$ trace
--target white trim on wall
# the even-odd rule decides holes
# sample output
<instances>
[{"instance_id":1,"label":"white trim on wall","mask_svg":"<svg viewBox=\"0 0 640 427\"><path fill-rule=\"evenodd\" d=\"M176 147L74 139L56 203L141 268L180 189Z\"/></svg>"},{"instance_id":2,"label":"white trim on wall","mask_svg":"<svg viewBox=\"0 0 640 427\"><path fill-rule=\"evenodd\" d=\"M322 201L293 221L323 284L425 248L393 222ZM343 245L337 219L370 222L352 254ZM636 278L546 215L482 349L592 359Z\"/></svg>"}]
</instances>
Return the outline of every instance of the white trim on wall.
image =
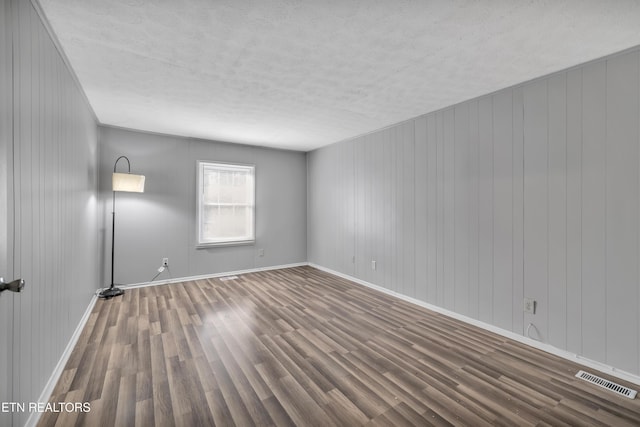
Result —
<instances>
[{"instance_id":1,"label":"white trim on wall","mask_svg":"<svg viewBox=\"0 0 640 427\"><path fill-rule=\"evenodd\" d=\"M97 300L98 290L90 301L87 308L73 334L37 401L41 403L47 403L51 397L53 391L58 382L75 347L89 319ZM308 266L308 262L257 268L197 276L177 278L153 282L146 282L123 286L118 287L125 289L130 289L176 283L211 278L221 277L288 268L304 266ZM24 427L35 427L38 423L42 414L39 412L32 412L27 421Z\"/></svg>"},{"instance_id":2,"label":"white trim on wall","mask_svg":"<svg viewBox=\"0 0 640 427\"><path fill-rule=\"evenodd\" d=\"M304 266L309 266L366 287L466 323L497 334L562 358L580 365L606 373L615 377L635 384L640 385L640 376L635 375L554 347L548 344L531 339L492 325L454 312L384 288L354 277L313 263L304 262L290 264L250 269L171 279L154 282L145 282L123 286L124 289L130 289L168 284L251 273ZM60 378L69 359L89 319L97 300L97 293L91 299L87 308L49 380L39 397L38 402L48 402L55 387ZM30 416L25 425L27 427L36 426L42 414L34 411Z\"/></svg>"},{"instance_id":3,"label":"white trim on wall","mask_svg":"<svg viewBox=\"0 0 640 427\"><path fill-rule=\"evenodd\" d=\"M120 285L117 287L124 289L132 289L136 288L161 285L191 281L213 278L223 277L265 271L305 266L310 265L306 262L302 262L300 263L295 263L282 265L262 267L249 269L240 270L202 275L185 277L173 278L163 280L144 282L126 285Z\"/></svg>"},{"instance_id":4,"label":"white trim on wall","mask_svg":"<svg viewBox=\"0 0 640 427\"><path fill-rule=\"evenodd\" d=\"M47 403L51 397L54 389L58 382L81 335L89 319L97 300L97 292L91 299L85 312L79 322L56 366L45 386L38 400L39 403ZM31 412L30 416L25 424L25 427L37 426L43 412Z\"/></svg>"},{"instance_id":5,"label":"white trim on wall","mask_svg":"<svg viewBox=\"0 0 640 427\"><path fill-rule=\"evenodd\" d=\"M365 281L313 263L308 263L309 266L336 276L340 277L358 284L381 292L438 313L463 322L497 334L554 355L588 368L594 369L606 373L615 377L635 384L640 385L640 377L613 367L578 355L512 332L492 325L457 313L390 290Z\"/></svg>"}]
</instances>

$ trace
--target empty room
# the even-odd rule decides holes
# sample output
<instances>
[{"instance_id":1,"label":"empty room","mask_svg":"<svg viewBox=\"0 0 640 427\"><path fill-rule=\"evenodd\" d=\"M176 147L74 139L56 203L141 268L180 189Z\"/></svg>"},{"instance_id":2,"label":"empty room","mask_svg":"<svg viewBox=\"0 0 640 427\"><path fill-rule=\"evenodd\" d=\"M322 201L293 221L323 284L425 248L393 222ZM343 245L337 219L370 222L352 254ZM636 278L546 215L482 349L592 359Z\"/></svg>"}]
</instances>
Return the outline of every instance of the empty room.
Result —
<instances>
[{"instance_id":1,"label":"empty room","mask_svg":"<svg viewBox=\"0 0 640 427\"><path fill-rule=\"evenodd\" d=\"M640 2L633 0L331 0L182 0L0 0L0 426L640 426L640 160Z\"/></svg>"}]
</instances>

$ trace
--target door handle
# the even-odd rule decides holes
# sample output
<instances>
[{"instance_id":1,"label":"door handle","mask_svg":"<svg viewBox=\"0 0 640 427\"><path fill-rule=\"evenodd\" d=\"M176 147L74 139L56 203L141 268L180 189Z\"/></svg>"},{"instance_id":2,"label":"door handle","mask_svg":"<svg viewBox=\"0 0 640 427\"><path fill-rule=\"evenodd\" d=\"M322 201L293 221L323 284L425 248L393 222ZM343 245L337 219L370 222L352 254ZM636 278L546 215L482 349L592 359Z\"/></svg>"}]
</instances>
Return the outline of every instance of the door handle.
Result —
<instances>
[{"instance_id":1,"label":"door handle","mask_svg":"<svg viewBox=\"0 0 640 427\"><path fill-rule=\"evenodd\" d=\"M8 290L14 292L20 292L24 289L25 284L24 280L20 279L17 279L11 282L6 283L2 277L0 277L0 292L2 292Z\"/></svg>"}]
</instances>

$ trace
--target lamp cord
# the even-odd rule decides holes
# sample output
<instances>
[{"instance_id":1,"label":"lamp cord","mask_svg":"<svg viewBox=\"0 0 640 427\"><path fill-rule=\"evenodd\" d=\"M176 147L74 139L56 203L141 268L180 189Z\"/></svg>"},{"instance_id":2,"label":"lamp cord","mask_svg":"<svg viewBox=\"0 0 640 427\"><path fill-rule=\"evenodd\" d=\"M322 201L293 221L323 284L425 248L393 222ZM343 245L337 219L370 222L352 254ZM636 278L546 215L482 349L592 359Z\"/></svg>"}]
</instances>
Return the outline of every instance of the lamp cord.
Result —
<instances>
[{"instance_id":1,"label":"lamp cord","mask_svg":"<svg viewBox=\"0 0 640 427\"><path fill-rule=\"evenodd\" d=\"M158 273L148 282L153 282L156 278L162 274L165 269L167 270L170 279L172 278L171 275L170 270L168 266L163 266L159 269ZM163 267L165 268L162 268Z\"/></svg>"}]
</instances>

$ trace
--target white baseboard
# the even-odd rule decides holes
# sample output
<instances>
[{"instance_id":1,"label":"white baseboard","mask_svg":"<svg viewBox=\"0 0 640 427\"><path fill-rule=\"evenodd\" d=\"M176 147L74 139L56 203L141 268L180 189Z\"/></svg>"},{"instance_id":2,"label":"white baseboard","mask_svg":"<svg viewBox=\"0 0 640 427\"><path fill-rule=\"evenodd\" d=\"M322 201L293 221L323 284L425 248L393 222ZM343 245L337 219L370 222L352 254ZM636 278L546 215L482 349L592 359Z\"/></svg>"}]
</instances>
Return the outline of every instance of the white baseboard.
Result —
<instances>
[{"instance_id":1,"label":"white baseboard","mask_svg":"<svg viewBox=\"0 0 640 427\"><path fill-rule=\"evenodd\" d=\"M591 368L629 382L640 385L640 376L620 370L616 368L597 361L592 360L556 347L498 327L478 320L443 308L396 292L331 269L311 263L307 263L310 266L356 283L428 309L455 319L484 329L521 343L538 349L586 367Z\"/></svg>"},{"instance_id":2,"label":"white baseboard","mask_svg":"<svg viewBox=\"0 0 640 427\"><path fill-rule=\"evenodd\" d=\"M153 282L146 282L128 285L120 287L128 289L197 280L216 277L220 277L303 266L310 266L361 285L381 292L461 321L481 328L560 357L586 367L592 368L629 382L640 385L640 376L623 371L610 366L552 346L478 320L384 288L343 273L313 263L303 262L298 263L274 266L195 276L178 278ZM97 294L92 297L87 308L38 400L44 403L48 402L55 387L88 320L97 300ZM26 427L36 426L42 414L33 411L25 424Z\"/></svg>"},{"instance_id":3,"label":"white baseboard","mask_svg":"<svg viewBox=\"0 0 640 427\"><path fill-rule=\"evenodd\" d=\"M97 299L97 295L94 294L90 301L86 310L79 322L55 368L38 399L38 402L44 403L48 402L55 387L58 382L69 359L78 341L96 303ZM34 427L37 425L42 414L41 412L31 412L31 413L25 424L25 427Z\"/></svg>"},{"instance_id":4,"label":"white baseboard","mask_svg":"<svg viewBox=\"0 0 640 427\"><path fill-rule=\"evenodd\" d=\"M282 265L262 267L242 270L209 274L194 276L175 278L155 281L135 283L136 284L118 285L119 288L126 289L130 289L150 286L154 286L175 283L205 279L210 278L230 276L265 271L289 268L310 265L306 262L299 263L295 263Z\"/></svg>"},{"instance_id":5,"label":"white baseboard","mask_svg":"<svg viewBox=\"0 0 640 427\"><path fill-rule=\"evenodd\" d=\"M74 349L96 303L98 298L96 293L90 301L88 306L73 334L62 355L38 399L38 402L47 403ZM128 289L189 281L216 277L220 277L272 270L304 266L309 264L306 262L274 266L263 267L251 269L187 277L171 279L154 282L146 282L122 286L118 286L124 289ZM25 427L35 427L39 421L42 413L33 411L25 423Z\"/></svg>"}]
</instances>

